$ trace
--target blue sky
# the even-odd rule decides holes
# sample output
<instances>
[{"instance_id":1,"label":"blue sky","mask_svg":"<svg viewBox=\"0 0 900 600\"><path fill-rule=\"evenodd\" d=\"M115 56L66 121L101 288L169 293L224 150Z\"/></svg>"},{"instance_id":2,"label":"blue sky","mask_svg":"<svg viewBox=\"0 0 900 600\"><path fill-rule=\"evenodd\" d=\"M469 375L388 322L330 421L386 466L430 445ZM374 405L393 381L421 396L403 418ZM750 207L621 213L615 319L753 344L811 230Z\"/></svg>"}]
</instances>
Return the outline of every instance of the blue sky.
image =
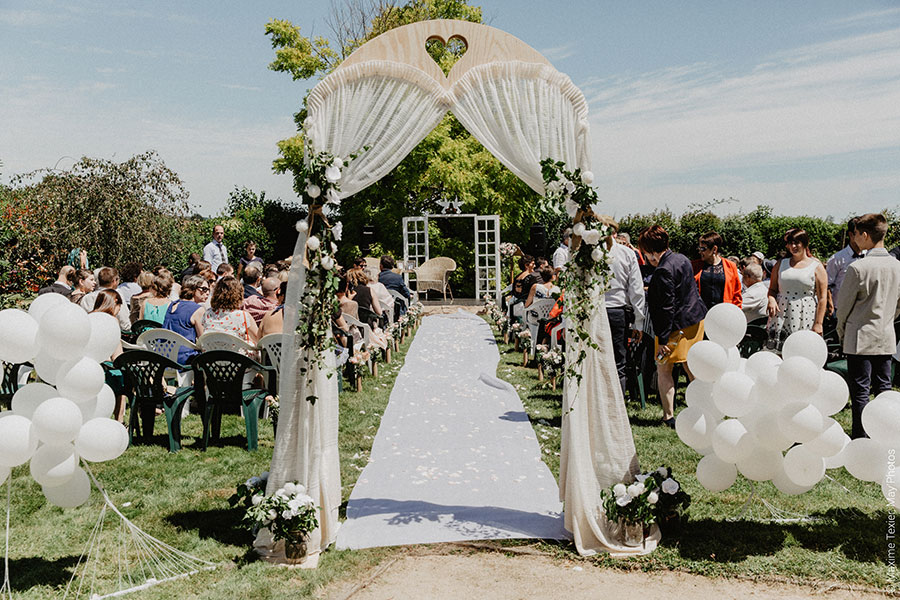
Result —
<instances>
[{"instance_id":1,"label":"blue sky","mask_svg":"<svg viewBox=\"0 0 900 600\"><path fill-rule=\"evenodd\" d=\"M582 89L590 104L595 182L607 212L617 215L668 207L677 213L715 198L736 198L722 213L769 203L779 213L845 217L851 213L900 207L900 5L896 2L801 2L569 2L490 0L482 3L486 23L512 33L543 53ZM292 82L289 76L266 70L273 51L262 29L270 18L289 18L306 34L328 35L329 2L153 2L0 0L0 178L42 167L68 168L82 154L120 160L152 148L183 178L199 213L215 214L236 184L292 200L291 179L271 173L276 141L294 133L292 115L311 82Z\"/></svg>"}]
</instances>

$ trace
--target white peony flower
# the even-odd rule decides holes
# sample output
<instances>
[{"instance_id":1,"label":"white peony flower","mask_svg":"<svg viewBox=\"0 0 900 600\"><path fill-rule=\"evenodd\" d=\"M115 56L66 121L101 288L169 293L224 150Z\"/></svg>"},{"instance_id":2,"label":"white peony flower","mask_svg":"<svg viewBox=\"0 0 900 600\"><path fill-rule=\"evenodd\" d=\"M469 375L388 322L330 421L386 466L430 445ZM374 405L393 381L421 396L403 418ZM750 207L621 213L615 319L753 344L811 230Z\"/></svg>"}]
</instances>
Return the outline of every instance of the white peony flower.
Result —
<instances>
[{"instance_id":1,"label":"white peony flower","mask_svg":"<svg viewBox=\"0 0 900 600\"><path fill-rule=\"evenodd\" d=\"M338 249L337 245L333 242L330 245L331 250L332 254L336 253Z\"/></svg>"},{"instance_id":2,"label":"white peony flower","mask_svg":"<svg viewBox=\"0 0 900 600\"><path fill-rule=\"evenodd\" d=\"M266 517L269 521L273 521L277 516L277 512L273 509L270 509L267 513Z\"/></svg>"},{"instance_id":3,"label":"white peony flower","mask_svg":"<svg viewBox=\"0 0 900 600\"><path fill-rule=\"evenodd\" d=\"M564 208L569 218L574 218L580 206L575 201L568 197L564 202Z\"/></svg>"},{"instance_id":4,"label":"white peony flower","mask_svg":"<svg viewBox=\"0 0 900 600\"><path fill-rule=\"evenodd\" d=\"M318 238L314 236L310 236L306 243L308 249L314 252L318 250L320 246L320 242Z\"/></svg>"},{"instance_id":5,"label":"white peony flower","mask_svg":"<svg viewBox=\"0 0 900 600\"><path fill-rule=\"evenodd\" d=\"M643 483L638 482L627 486L627 492L629 496L634 497L638 497L642 493L643 493L645 489Z\"/></svg>"},{"instance_id":6,"label":"white peony flower","mask_svg":"<svg viewBox=\"0 0 900 600\"><path fill-rule=\"evenodd\" d=\"M655 490L648 495L647 501L652 505L652 504L656 504L658 500L658 494Z\"/></svg>"},{"instance_id":7,"label":"white peony flower","mask_svg":"<svg viewBox=\"0 0 900 600\"><path fill-rule=\"evenodd\" d=\"M567 180L564 185L565 188L568 193L571 194L575 192L576 188L575 184L572 182Z\"/></svg>"},{"instance_id":8,"label":"white peony flower","mask_svg":"<svg viewBox=\"0 0 900 600\"><path fill-rule=\"evenodd\" d=\"M299 496L303 496L306 494L306 490L305 486L301 484L297 484L297 493Z\"/></svg>"},{"instance_id":9,"label":"white peony flower","mask_svg":"<svg viewBox=\"0 0 900 600\"><path fill-rule=\"evenodd\" d=\"M626 494L626 486L622 483L618 483L620 484L616 484L613 488L613 491L616 497L618 497L622 496Z\"/></svg>"},{"instance_id":10,"label":"white peony flower","mask_svg":"<svg viewBox=\"0 0 900 600\"><path fill-rule=\"evenodd\" d=\"M546 190L548 194L555 194L560 192L562 188L561 182L557 181L551 181L546 185Z\"/></svg>"},{"instance_id":11,"label":"white peony flower","mask_svg":"<svg viewBox=\"0 0 900 600\"><path fill-rule=\"evenodd\" d=\"M295 511L302 506L302 501L298 498L294 497L296 498L291 499L287 504L290 509Z\"/></svg>"},{"instance_id":12,"label":"white peony flower","mask_svg":"<svg viewBox=\"0 0 900 600\"><path fill-rule=\"evenodd\" d=\"M264 495L254 495L251 500L252 504L252 505L256 506L260 504L264 499Z\"/></svg>"},{"instance_id":13,"label":"white peony flower","mask_svg":"<svg viewBox=\"0 0 900 600\"><path fill-rule=\"evenodd\" d=\"M591 253L591 258L596 262L598 262L602 260L603 256L603 252L601 248L599 247L595 247L593 251Z\"/></svg>"},{"instance_id":14,"label":"white peony flower","mask_svg":"<svg viewBox=\"0 0 900 600\"><path fill-rule=\"evenodd\" d=\"M590 245L597 245L601 239L601 235L599 230L595 229L589 229L584 231L584 233L582 237L585 242Z\"/></svg>"},{"instance_id":15,"label":"white peony flower","mask_svg":"<svg viewBox=\"0 0 900 600\"><path fill-rule=\"evenodd\" d=\"M584 185L592 185L594 178L592 171L583 171L581 175L581 180Z\"/></svg>"},{"instance_id":16,"label":"white peony flower","mask_svg":"<svg viewBox=\"0 0 900 600\"><path fill-rule=\"evenodd\" d=\"M285 483L283 488L286 494L290 495L294 495L296 492L296 487L294 483L292 482L287 482L289 483Z\"/></svg>"},{"instance_id":17,"label":"white peony flower","mask_svg":"<svg viewBox=\"0 0 900 600\"><path fill-rule=\"evenodd\" d=\"M617 505L623 507L629 504L632 499L632 497L627 494L625 494L625 495L617 497L616 502Z\"/></svg>"},{"instance_id":18,"label":"white peony flower","mask_svg":"<svg viewBox=\"0 0 900 600\"><path fill-rule=\"evenodd\" d=\"M306 186L306 192L309 197L313 199L318 198L321 194L321 189L316 185L311 183Z\"/></svg>"},{"instance_id":19,"label":"white peony flower","mask_svg":"<svg viewBox=\"0 0 900 600\"><path fill-rule=\"evenodd\" d=\"M658 474L663 477L668 477L668 470L665 466L661 466L657 471Z\"/></svg>"},{"instance_id":20,"label":"white peony flower","mask_svg":"<svg viewBox=\"0 0 900 600\"><path fill-rule=\"evenodd\" d=\"M339 157L335 157L331 165L333 167L338 169L342 169L344 166L344 161Z\"/></svg>"},{"instance_id":21,"label":"white peony flower","mask_svg":"<svg viewBox=\"0 0 900 600\"><path fill-rule=\"evenodd\" d=\"M305 220L298 220L295 225L295 229L300 233L306 233L308 230L308 222Z\"/></svg>"},{"instance_id":22,"label":"white peony flower","mask_svg":"<svg viewBox=\"0 0 900 600\"><path fill-rule=\"evenodd\" d=\"M661 487L663 492L669 494L673 494L677 493L680 488L680 486L678 482L671 478L667 478L662 482Z\"/></svg>"},{"instance_id":23,"label":"white peony flower","mask_svg":"<svg viewBox=\"0 0 900 600\"><path fill-rule=\"evenodd\" d=\"M341 176L341 172L340 168L330 166L325 169L325 176L328 182L335 183L340 180Z\"/></svg>"},{"instance_id":24,"label":"white peony flower","mask_svg":"<svg viewBox=\"0 0 900 600\"><path fill-rule=\"evenodd\" d=\"M581 237L584 235L586 229L583 223L579 222L573 226L573 235Z\"/></svg>"},{"instance_id":25,"label":"white peony flower","mask_svg":"<svg viewBox=\"0 0 900 600\"><path fill-rule=\"evenodd\" d=\"M642 483L647 479L648 475L644 474L639 474L635 476L635 480L638 482Z\"/></svg>"},{"instance_id":26,"label":"white peony flower","mask_svg":"<svg viewBox=\"0 0 900 600\"><path fill-rule=\"evenodd\" d=\"M330 270L334 268L335 264L334 259L330 256L325 255L321 261L321 266L326 270Z\"/></svg>"},{"instance_id":27,"label":"white peony flower","mask_svg":"<svg viewBox=\"0 0 900 600\"><path fill-rule=\"evenodd\" d=\"M343 226L341 222L339 222L334 225L332 229L332 233L336 241L341 241L342 237L342 232Z\"/></svg>"},{"instance_id":28,"label":"white peony flower","mask_svg":"<svg viewBox=\"0 0 900 600\"><path fill-rule=\"evenodd\" d=\"M294 515L292 514L291 510L285 510L281 513L281 517L286 520L290 520Z\"/></svg>"}]
</instances>

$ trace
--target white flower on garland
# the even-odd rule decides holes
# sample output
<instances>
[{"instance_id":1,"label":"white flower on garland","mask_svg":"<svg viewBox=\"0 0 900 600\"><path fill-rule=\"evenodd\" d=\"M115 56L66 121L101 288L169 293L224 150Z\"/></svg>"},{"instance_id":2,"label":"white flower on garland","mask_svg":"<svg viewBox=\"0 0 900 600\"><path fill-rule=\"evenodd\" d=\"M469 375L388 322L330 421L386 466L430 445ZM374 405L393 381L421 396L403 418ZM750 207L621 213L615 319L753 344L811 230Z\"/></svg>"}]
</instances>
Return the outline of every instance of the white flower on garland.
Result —
<instances>
[{"instance_id":1,"label":"white flower on garland","mask_svg":"<svg viewBox=\"0 0 900 600\"><path fill-rule=\"evenodd\" d=\"M627 486L627 494L633 498L639 497L638 496L645 491L644 484L640 482L638 482Z\"/></svg>"},{"instance_id":2,"label":"white flower on garland","mask_svg":"<svg viewBox=\"0 0 900 600\"><path fill-rule=\"evenodd\" d=\"M594 179L593 173L590 171L584 171L581 175L581 180L584 185L590 185L593 183Z\"/></svg>"},{"instance_id":3,"label":"white flower on garland","mask_svg":"<svg viewBox=\"0 0 900 600\"><path fill-rule=\"evenodd\" d=\"M333 167L338 169L342 169L345 165L344 160L339 157L335 157L331 165Z\"/></svg>"},{"instance_id":4,"label":"white flower on garland","mask_svg":"<svg viewBox=\"0 0 900 600\"><path fill-rule=\"evenodd\" d=\"M596 262L598 262L602 260L604 256L603 250L599 247L598 247L593 250L591 254L591 258Z\"/></svg>"},{"instance_id":5,"label":"white flower on garland","mask_svg":"<svg viewBox=\"0 0 900 600\"><path fill-rule=\"evenodd\" d=\"M571 194L575 192L576 188L575 184L572 181L566 180L564 185L566 190L567 194Z\"/></svg>"},{"instance_id":6,"label":"white flower on garland","mask_svg":"<svg viewBox=\"0 0 900 600\"><path fill-rule=\"evenodd\" d=\"M295 226L296 230L300 233L305 233L307 232L309 228L308 224L306 220L300 220L296 222Z\"/></svg>"},{"instance_id":7,"label":"white flower on garland","mask_svg":"<svg viewBox=\"0 0 900 600\"><path fill-rule=\"evenodd\" d=\"M586 229L583 223L579 222L573 226L573 235L581 237L585 234Z\"/></svg>"},{"instance_id":8,"label":"white flower on garland","mask_svg":"<svg viewBox=\"0 0 900 600\"><path fill-rule=\"evenodd\" d=\"M668 478L662 482L661 487L663 492L672 495L678 492L680 486L678 482L671 478Z\"/></svg>"},{"instance_id":9,"label":"white flower on garland","mask_svg":"<svg viewBox=\"0 0 900 600\"><path fill-rule=\"evenodd\" d=\"M601 234L599 230L595 229L588 229L584 231L582 238L585 242L590 245L595 246L600 242L601 238Z\"/></svg>"},{"instance_id":10,"label":"white flower on garland","mask_svg":"<svg viewBox=\"0 0 900 600\"><path fill-rule=\"evenodd\" d=\"M569 218L574 218L579 208L578 203L573 200L569 196L564 202L564 208Z\"/></svg>"},{"instance_id":11,"label":"white flower on garland","mask_svg":"<svg viewBox=\"0 0 900 600\"><path fill-rule=\"evenodd\" d=\"M336 241L341 241L342 237L342 232L343 226L340 221L333 226L332 231L333 236Z\"/></svg>"},{"instance_id":12,"label":"white flower on garland","mask_svg":"<svg viewBox=\"0 0 900 600\"><path fill-rule=\"evenodd\" d=\"M340 198L338 193L334 188L329 188L326 193L327 203L334 204L340 204Z\"/></svg>"},{"instance_id":13,"label":"white flower on garland","mask_svg":"<svg viewBox=\"0 0 900 600\"><path fill-rule=\"evenodd\" d=\"M309 250L314 252L318 250L320 246L320 240L315 236L310 236L307 241L306 244Z\"/></svg>"},{"instance_id":14,"label":"white flower on garland","mask_svg":"<svg viewBox=\"0 0 900 600\"><path fill-rule=\"evenodd\" d=\"M337 167L336 168L333 164L325 169L325 177L329 183L335 183L341 179L341 169Z\"/></svg>"},{"instance_id":15,"label":"white flower on garland","mask_svg":"<svg viewBox=\"0 0 900 600\"><path fill-rule=\"evenodd\" d=\"M626 486L622 483L617 483L613 488L614 493L617 498L626 495L627 491Z\"/></svg>"},{"instance_id":16,"label":"white flower on garland","mask_svg":"<svg viewBox=\"0 0 900 600\"><path fill-rule=\"evenodd\" d=\"M546 188L547 194L555 194L559 193L562 189L562 184L558 181L552 181L547 184Z\"/></svg>"},{"instance_id":17,"label":"white flower on garland","mask_svg":"<svg viewBox=\"0 0 900 600\"><path fill-rule=\"evenodd\" d=\"M629 504L632 500L632 496L625 494L616 498L616 504L623 507Z\"/></svg>"},{"instance_id":18,"label":"white flower on garland","mask_svg":"<svg viewBox=\"0 0 900 600\"><path fill-rule=\"evenodd\" d=\"M321 266L326 270L330 270L334 268L335 264L334 259L330 256L325 255L321 260Z\"/></svg>"},{"instance_id":19,"label":"white flower on garland","mask_svg":"<svg viewBox=\"0 0 900 600\"><path fill-rule=\"evenodd\" d=\"M652 505L657 503L659 498L658 493L655 491L651 491L647 498L648 503Z\"/></svg>"},{"instance_id":20,"label":"white flower on garland","mask_svg":"<svg viewBox=\"0 0 900 600\"><path fill-rule=\"evenodd\" d=\"M318 185L311 183L306 186L306 193L309 197L314 199L319 197L321 194L321 190Z\"/></svg>"}]
</instances>

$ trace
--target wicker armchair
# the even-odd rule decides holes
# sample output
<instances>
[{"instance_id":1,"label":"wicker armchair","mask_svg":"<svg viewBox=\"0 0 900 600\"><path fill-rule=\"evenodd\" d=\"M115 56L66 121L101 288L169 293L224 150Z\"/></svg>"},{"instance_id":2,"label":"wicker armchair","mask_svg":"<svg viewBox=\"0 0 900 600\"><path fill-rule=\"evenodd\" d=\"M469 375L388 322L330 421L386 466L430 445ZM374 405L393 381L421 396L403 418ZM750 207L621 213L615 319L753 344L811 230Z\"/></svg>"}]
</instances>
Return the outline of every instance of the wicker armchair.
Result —
<instances>
[{"instance_id":1,"label":"wicker armchair","mask_svg":"<svg viewBox=\"0 0 900 600\"><path fill-rule=\"evenodd\" d=\"M453 259L446 257L436 257L425 262L415 269L416 279L416 291L420 294L429 290L436 290L442 292L446 301L448 290L450 293L451 302L453 298L452 291L449 284L449 274L456 269L456 264Z\"/></svg>"}]
</instances>

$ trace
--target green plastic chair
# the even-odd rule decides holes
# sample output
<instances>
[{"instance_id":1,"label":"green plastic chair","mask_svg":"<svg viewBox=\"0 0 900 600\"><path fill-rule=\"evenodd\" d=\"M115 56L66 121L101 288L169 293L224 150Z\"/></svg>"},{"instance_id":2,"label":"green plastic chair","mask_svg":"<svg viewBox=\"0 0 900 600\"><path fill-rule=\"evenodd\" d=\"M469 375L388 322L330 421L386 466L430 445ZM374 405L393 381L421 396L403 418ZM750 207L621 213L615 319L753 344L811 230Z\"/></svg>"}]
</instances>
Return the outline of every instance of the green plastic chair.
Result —
<instances>
[{"instance_id":1,"label":"green plastic chair","mask_svg":"<svg viewBox=\"0 0 900 600\"><path fill-rule=\"evenodd\" d=\"M167 425L169 440L169 452L176 452L181 449L181 430L182 408L194 391L193 387L178 387L174 393L167 393L164 383L164 376L167 368L182 371L190 368L148 350L132 350L117 357L113 363L114 368L121 370L124 377L127 394L130 398L129 435L129 446L133 441L135 429L144 440L151 440L156 416L155 412L157 405L162 404Z\"/></svg>"},{"instance_id":2,"label":"green plastic chair","mask_svg":"<svg viewBox=\"0 0 900 600\"><path fill-rule=\"evenodd\" d=\"M220 440L221 420L224 409L241 407L244 417L248 451L256 451L258 444L258 423L260 408L268 392L264 389L242 390L245 373L249 370L256 371L264 375L276 369L267 367L242 354L225 350L213 350L196 355L191 363L195 373L195 385L198 397L202 398L201 405L201 414L203 422L203 450L208 449L210 438L214 441ZM201 393L204 379L206 394Z\"/></svg>"},{"instance_id":3,"label":"green plastic chair","mask_svg":"<svg viewBox=\"0 0 900 600\"><path fill-rule=\"evenodd\" d=\"M751 323L747 325L747 329L744 337L738 345L738 347L741 357L746 358L759 351L763 350L768 339L768 332L765 326L758 325Z\"/></svg>"},{"instance_id":4,"label":"green plastic chair","mask_svg":"<svg viewBox=\"0 0 900 600\"><path fill-rule=\"evenodd\" d=\"M19 371L22 366L32 366L31 363L9 363L4 361L2 364L2 382L0 382L0 406L4 405L8 408L11 408L11 402L13 397L20 387L19 382Z\"/></svg>"}]
</instances>

